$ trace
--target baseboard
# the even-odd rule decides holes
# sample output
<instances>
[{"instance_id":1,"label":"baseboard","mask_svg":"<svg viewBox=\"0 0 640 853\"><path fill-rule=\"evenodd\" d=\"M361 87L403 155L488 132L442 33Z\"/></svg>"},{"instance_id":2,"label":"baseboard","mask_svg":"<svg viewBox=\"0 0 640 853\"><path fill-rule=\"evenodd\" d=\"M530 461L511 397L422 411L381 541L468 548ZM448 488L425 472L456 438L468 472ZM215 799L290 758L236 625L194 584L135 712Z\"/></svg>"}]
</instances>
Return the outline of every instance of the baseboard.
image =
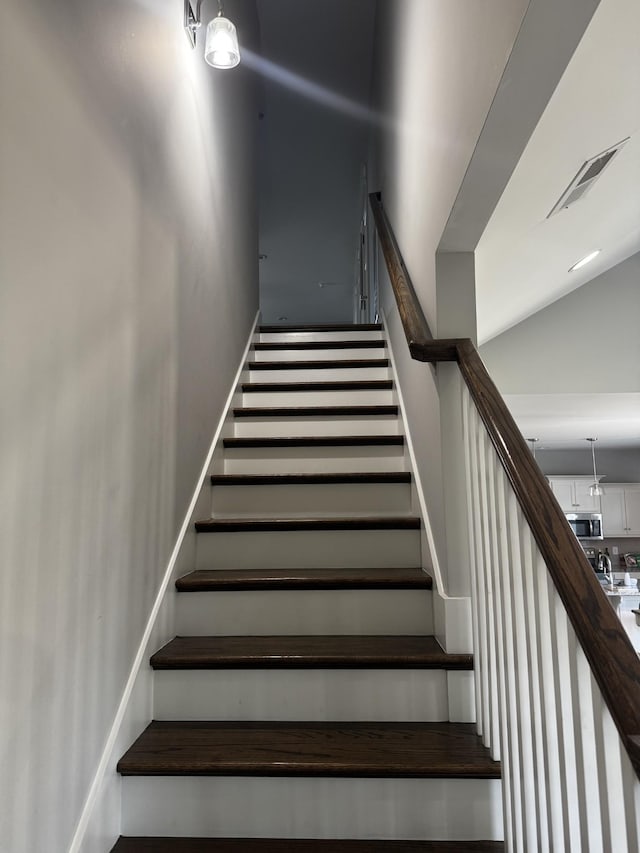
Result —
<instances>
[{"instance_id":1,"label":"baseboard","mask_svg":"<svg viewBox=\"0 0 640 853\"><path fill-rule=\"evenodd\" d=\"M208 478L214 469L216 448L230 422L230 414L244 374L250 346L253 342L259 313L255 317L247 343L190 502L152 607L123 692L70 846L68 853L103 853L111 847L120 833L120 778L116 772L116 764L122 753L152 718L153 700L152 670L147 664L150 654L174 636L174 580L192 569L195 561L195 520L210 513L210 488Z\"/></svg>"}]
</instances>

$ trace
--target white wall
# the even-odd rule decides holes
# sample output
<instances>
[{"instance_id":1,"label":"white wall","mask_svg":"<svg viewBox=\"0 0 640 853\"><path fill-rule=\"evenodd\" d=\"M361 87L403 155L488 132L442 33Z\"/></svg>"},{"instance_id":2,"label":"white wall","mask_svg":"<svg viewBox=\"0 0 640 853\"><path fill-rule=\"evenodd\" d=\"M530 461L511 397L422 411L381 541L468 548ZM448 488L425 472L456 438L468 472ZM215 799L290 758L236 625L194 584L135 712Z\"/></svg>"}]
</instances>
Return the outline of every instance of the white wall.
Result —
<instances>
[{"instance_id":1,"label":"white wall","mask_svg":"<svg viewBox=\"0 0 640 853\"><path fill-rule=\"evenodd\" d=\"M378 109L383 118L377 148L372 158L373 189L380 189L413 283L434 334L438 333L435 270L438 245L527 5L525 0L489 0L478 5L459 0L380 0L374 68ZM409 359L394 300L383 274L382 302L388 321L423 482L441 560L445 562L445 519L443 510L439 405L436 382L432 369ZM460 314L461 327L466 328L468 318ZM450 322L446 334L456 334Z\"/></svg>"},{"instance_id":2,"label":"white wall","mask_svg":"<svg viewBox=\"0 0 640 853\"><path fill-rule=\"evenodd\" d=\"M241 354L257 304L257 223L254 154L256 112L252 77L243 69L216 75L189 46L181 27L182 3L166 0L152 3L24 0L19 9L4 3L0 15L0 261L0 547L2 551L0 609L0 850L15 853L67 851L175 537ZM231 2L242 40L251 44L257 28L253 0ZM118 816L104 817L111 833Z\"/></svg>"},{"instance_id":3,"label":"white wall","mask_svg":"<svg viewBox=\"0 0 640 853\"><path fill-rule=\"evenodd\" d=\"M263 55L270 64L264 69L265 115L261 128L260 251L268 256L260 265L260 302L263 321L271 324L284 315L289 323L351 322L353 315L353 296L359 221L362 206L361 169L367 154L367 110L369 91L375 0L326 0L313 7L298 0L259 0ZM319 288L321 282L332 286Z\"/></svg>"},{"instance_id":4,"label":"white wall","mask_svg":"<svg viewBox=\"0 0 640 853\"><path fill-rule=\"evenodd\" d=\"M608 393L640 391L640 254L636 254L485 344L480 349L481 355L502 393Z\"/></svg>"}]
</instances>

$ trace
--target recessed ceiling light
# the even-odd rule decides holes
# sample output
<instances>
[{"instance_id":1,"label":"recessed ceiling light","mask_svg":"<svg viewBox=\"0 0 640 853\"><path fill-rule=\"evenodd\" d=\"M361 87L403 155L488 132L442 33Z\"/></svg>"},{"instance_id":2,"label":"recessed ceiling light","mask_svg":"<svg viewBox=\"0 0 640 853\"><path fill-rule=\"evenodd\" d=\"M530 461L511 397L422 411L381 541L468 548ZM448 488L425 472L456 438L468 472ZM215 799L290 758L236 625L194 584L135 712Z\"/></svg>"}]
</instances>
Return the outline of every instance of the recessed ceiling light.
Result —
<instances>
[{"instance_id":1,"label":"recessed ceiling light","mask_svg":"<svg viewBox=\"0 0 640 853\"><path fill-rule=\"evenodd\" d=\"M594 259L602 251L598 249L590 253L586 256L577 262L571 267L570 266L569 272L577 270L584 266Z\"/></svg>"}]
</instances>

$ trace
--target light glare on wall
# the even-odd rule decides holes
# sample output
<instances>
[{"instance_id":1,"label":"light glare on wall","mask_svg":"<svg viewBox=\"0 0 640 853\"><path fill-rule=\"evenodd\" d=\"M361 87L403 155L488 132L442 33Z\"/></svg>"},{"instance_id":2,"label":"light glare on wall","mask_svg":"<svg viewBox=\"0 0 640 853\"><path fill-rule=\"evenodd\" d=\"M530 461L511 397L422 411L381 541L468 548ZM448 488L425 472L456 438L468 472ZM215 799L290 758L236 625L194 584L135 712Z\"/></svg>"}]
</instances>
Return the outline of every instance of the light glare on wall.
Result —
<instances>
[{"instance_id":1,"label":"light glare on wall","mask_svg":"<svg viewBox=\"0 0 640 853\"><path fill-rule=\"evenodd\" d=\"M240 53L236 29L234 24L223 15L222 0L219 0L219 9L218 16L212 19L207 25L204 55L205 61L210 65L218 69L229 69L237 66L240 61ZM196 34L201 25L201 10L202 0L184 0L184 25L192 47L196 47Z\"/></svg>"}]
</instances>

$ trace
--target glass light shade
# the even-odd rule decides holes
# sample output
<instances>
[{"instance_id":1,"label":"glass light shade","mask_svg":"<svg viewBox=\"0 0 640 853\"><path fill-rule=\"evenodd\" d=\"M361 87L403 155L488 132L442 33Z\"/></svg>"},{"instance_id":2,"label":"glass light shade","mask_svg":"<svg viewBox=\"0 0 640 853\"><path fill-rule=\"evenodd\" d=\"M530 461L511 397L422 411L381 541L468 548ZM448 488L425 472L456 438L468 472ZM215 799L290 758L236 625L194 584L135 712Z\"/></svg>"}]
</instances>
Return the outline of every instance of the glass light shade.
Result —
<instances>
[{"instance_id":1,"label":"glass light shade","mask_svg":"<svg viewBox=\"0 0 640 853\"><path fill-rule=\"evenodd\" d=\"M207 27L204 58L206 62L214 68L223 69L229 69L238 65L240 61L240 53L236 29L234 24L223 16L218 16L210 21Z\"/></svg>"},{"instance_id":2,"label":"glass light shade","mask_svg":"<svg viewBox=\"0 0 640 853\"><path fill-rule=\"evenodd\" d=\"M599 483L595 483L590 486L589 493L591 497L599 497L604 495L604 490Z\"/></svg>"}]
</instances>

